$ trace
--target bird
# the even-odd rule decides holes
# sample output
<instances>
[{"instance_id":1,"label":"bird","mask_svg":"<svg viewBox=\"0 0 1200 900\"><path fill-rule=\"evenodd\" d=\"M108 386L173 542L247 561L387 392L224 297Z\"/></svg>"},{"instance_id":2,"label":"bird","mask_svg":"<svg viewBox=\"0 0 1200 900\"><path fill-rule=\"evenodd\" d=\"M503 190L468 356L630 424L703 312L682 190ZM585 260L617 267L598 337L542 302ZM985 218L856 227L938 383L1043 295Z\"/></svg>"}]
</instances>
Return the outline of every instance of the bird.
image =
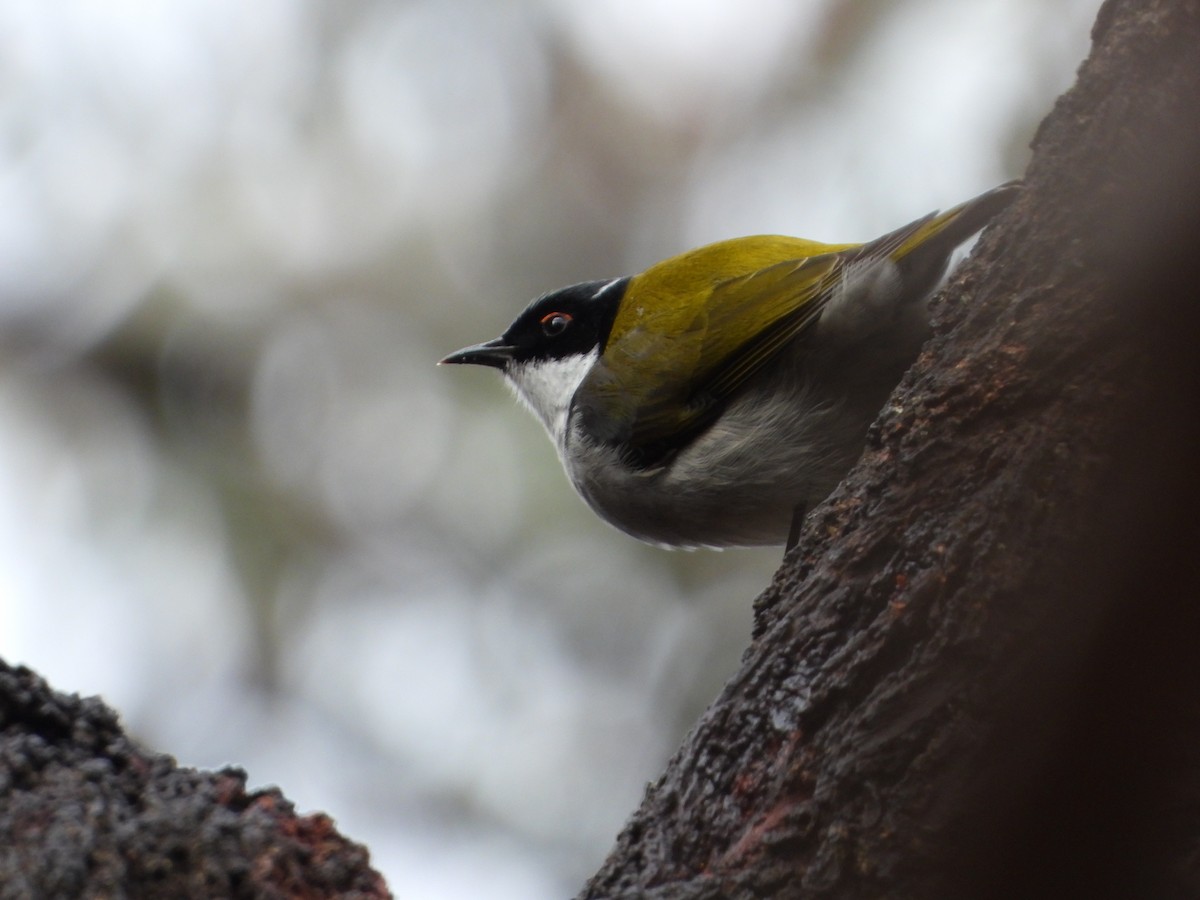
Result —
<instances>
[{"instance_id":1,"label":"bird","mask_svg":"<svg viewBox=\"0 0 1200 900\"><path fill-rule=\"evenodd\" d=\"M864 244L832 244L773 234L731 238L680 253L633 275L581 282L546 293L531 301L498 338L457 350L439 362L494 367L546 429L575 490L603 520L641 541L669 548L720 548L796 544L805 514L829 495L862 453L869 427L930 334L928 300L944 278L953 252L1010 204L1020 189L1014 180L940 213L931 213Z\"/></svg>"}]
</instances>

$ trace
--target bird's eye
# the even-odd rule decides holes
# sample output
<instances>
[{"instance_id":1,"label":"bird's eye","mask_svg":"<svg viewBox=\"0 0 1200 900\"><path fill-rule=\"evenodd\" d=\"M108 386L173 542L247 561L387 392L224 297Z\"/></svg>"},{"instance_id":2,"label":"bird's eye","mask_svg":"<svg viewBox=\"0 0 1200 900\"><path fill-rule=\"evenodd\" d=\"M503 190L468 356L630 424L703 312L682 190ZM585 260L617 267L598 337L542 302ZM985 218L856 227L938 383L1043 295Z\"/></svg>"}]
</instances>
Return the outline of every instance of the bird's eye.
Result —
<instances>
[{"instance_id":1,"label":"bird's eye","mask_svg":"<svg viewBox=\"0 0 1200 900\"><path fill-rule=\"evenodd\" d=\"M540 321L544 334L549 337L554 337L563 333L571 322L573 317L570 314L561 312L552 312L543 317Z\"/></svg>"}]
</instances>

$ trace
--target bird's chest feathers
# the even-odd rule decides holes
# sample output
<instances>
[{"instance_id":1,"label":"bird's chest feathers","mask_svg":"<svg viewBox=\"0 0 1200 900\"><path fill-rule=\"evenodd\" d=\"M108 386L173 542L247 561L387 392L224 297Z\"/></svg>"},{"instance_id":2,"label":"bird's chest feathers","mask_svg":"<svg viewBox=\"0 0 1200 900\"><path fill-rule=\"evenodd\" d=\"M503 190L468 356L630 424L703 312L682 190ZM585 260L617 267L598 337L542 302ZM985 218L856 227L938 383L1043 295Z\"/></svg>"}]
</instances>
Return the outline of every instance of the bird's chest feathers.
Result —
<instances>
[{"instance_id":1,"label":"bird's chest feathers","mask_svg":"<svg viewBox=\"0 0 1200 900\"><path fill-rule=\"evenodd\" d=\"M541 420L557 446L563 448L571 402L579 386L598 358L598 351L593 351L585 354L576 354L558 359L546 359L514 364L507 372L509 382L519 398Z\"/></svg>"}]
</instances>

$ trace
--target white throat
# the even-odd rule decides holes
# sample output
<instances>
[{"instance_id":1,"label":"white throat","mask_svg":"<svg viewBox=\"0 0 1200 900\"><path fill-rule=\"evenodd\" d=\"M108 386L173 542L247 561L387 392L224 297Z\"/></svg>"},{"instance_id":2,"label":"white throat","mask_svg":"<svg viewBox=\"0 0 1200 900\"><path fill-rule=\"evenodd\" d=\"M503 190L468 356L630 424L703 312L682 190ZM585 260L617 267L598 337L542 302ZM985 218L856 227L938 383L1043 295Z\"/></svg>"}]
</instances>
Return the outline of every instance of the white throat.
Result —
<instances>
[{"instance_id":1,"label":"white throat","mask_svg":"<svg viewBox=\"0 0 1200 900\"><path fill-rule=\"evenodd\" d=\"M598 350L593 350L585 354L578 354L558 359L538 360L510 365L506 372L507 380L521 401L541 420L558 448L562 449L565 445L568 415L572 398L579 386L598 358Z\"/></svg>"}]
</instances>

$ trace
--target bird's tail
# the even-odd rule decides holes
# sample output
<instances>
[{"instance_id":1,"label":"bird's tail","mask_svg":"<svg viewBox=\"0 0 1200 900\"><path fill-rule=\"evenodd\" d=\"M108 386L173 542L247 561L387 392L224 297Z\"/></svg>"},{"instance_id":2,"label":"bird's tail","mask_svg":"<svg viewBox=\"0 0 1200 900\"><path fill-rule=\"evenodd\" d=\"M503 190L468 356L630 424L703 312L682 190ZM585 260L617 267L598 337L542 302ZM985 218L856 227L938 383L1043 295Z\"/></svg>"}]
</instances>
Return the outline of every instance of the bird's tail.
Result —
<instances>
[{"instance_id":1,"label":"bird's tail","mask_svg":"<svg viewBox=\"0 0 1200 900\"><path fill-rule=\"evenodd\" d=\"M899 265L907 282L928 281L931 288L942 275L954 249L983 228L1015 199L1021 189L1021 182L1014 179L946 211L928 215L862 246L858 252L865 257L889 257Z\"/></svg>"}]
</instances>

